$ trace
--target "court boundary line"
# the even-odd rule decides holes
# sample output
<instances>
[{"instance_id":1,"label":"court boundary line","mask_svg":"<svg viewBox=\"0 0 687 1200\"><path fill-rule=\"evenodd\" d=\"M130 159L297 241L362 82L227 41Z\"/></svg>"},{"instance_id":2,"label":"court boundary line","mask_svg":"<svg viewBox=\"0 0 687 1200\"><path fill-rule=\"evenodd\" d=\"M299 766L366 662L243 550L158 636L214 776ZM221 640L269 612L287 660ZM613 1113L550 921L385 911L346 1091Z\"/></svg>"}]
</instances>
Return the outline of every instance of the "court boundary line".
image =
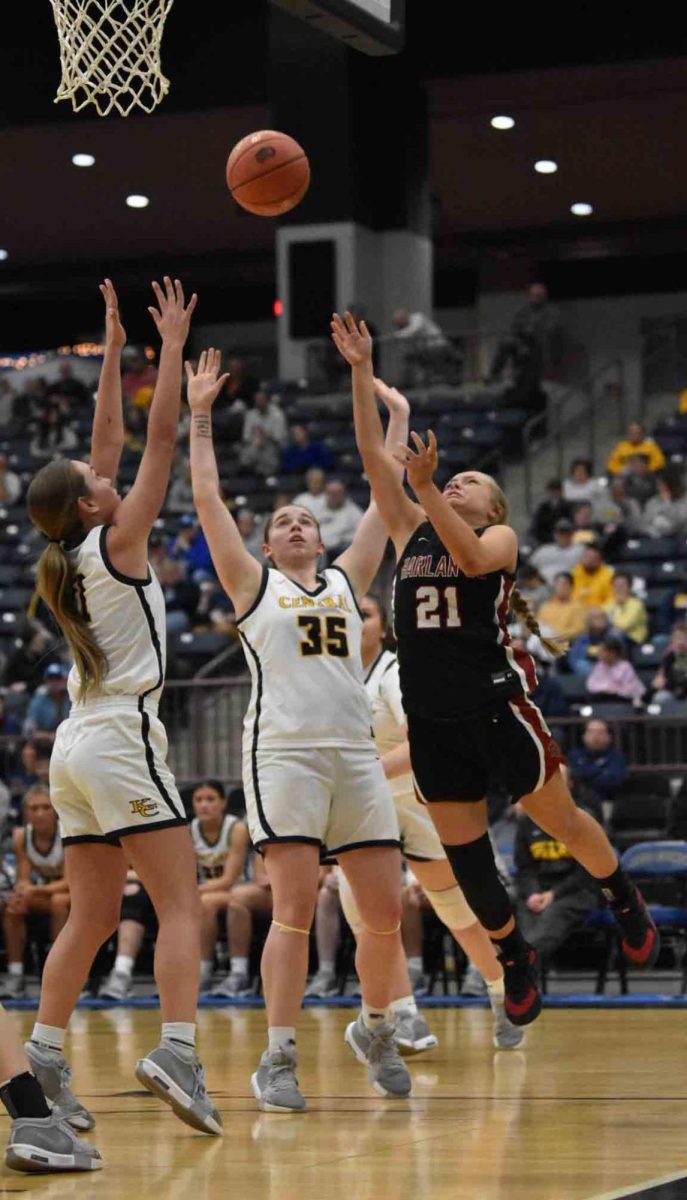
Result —
<instances>
[{"instance_id":1,"label":"court boundary line","mask_svg":"<svg viewBox=\"0 0 687 1200\"><path fill-rule=\"evenodd\" d=\"M586 1200L627 1200L631 1197L639 1195L650 1189L674 1182L687 1179L687 1166L683 1171L661 1177L648 1180L636 1186L631 1186L631 1190L624 1188L591 1196Z\"/></svg>"}]
</instances>

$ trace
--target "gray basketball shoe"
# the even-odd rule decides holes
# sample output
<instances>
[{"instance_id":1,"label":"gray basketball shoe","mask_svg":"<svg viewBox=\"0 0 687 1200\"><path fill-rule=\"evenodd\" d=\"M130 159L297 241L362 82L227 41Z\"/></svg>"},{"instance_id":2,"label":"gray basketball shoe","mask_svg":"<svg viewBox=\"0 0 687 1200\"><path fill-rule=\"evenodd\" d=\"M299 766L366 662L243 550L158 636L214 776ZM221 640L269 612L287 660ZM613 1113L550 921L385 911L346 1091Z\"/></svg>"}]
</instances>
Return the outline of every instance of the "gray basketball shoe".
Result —
<instances>
[{"instance_id":1,"label":"gray basketball shoe","mask_svg":"<svg viewBox=\"0 0 687 1200\"><path fill-rule=\"evenodd\" d=\"M281 1046L275 1051L266 1050L262 1055L258 1069L251 1078L251 1086L260 1110L270 1112L303 1112L307 1107L305 1099L300 1091L295 1073L296 1065L296 1055L295 1048Z\"/></svg>"},{"instance_id":2,"label":"gray basketball shoe","mask_svg":"<svg viewBox=\"0 0 687 1200\"><path fill-rule=\"evenodd\" d=\"M489 995L490 1003L493 1015L493 1046L498 1049L517 1049L522 1043L525 1036L524 1029L513 1025L507 1016L503 999Z\"/></svg>"},{"instance_id":3,"label":"gray basketball shoe","mask_svg":"<svg viewBox=\"0 0 687 1200\"><path fill-rule=\"evenodd\" d=\"M411 1079L408 1071L400 1056L394 1040L394 1026L387 1022L381 1023L376 1030L371 1031L366 1027L361 1013L355 1022L348 1025L345 1034L345 1039L359 1061L368 1066L368 1078L373 1088L381 1095L394 1098L406 1098L411 1092Z\"/></svg>"},{"instance_id":4,"label":"gray basketball shoe","mask_svg":"<svg viewBox=\"0 0 687 1200\"><path fill-rule=\"evenodd\" d=\"M95 1118L75 1096L71 1090L72 1070L62 1053L29 1040L24 1046L31 1068L39 1083L51 1108L59 1108L61 1118L65 1120L77 1131L86 1131L95 1128Z\"/></svg>"},{"instance_id":5,"label":"gray basketball shoe","mask_svg":"<svg viewBox=\"0 0 687 1200\"><path fill-rule=\"evenodd\" d=\"M153 1051L136 1063L135 1074L140 1083L170 1106L178 1117L188 1125L202 1132L220 1136L223 1131L222 1119L206 1093L203 1068L193 1048L163 1040Z\"/></svg>"},{"instance_id":6,"label":"gray basketball shoe","mask_svg":"<svg viewBox=\"0 0 687 1200\"><path fill-rule=\"evenodd\" d=\"M424 1017L419 1013L413 1013L408 1010L400 1010L394 1013L394 1040L399 1051L402 1056L413 1056L438 1045L438 1039L432 1034Z\"/></svg>"},{"instance_id":7,"label":"gray basketball shoe","mask_svg":"<svg viewBox=\"0 0 687 1200\"><path fill-rule=\"evenodd\" d=\"M248 977L237 972L230 971L228 975L213 988L210 994L217 997L234 998L246 996L251 994L250 981Z\"/></svg>"},{"instance_id":8,"label":"gray basketball shoe","mask_svg":"<svg viewBox=\"0 0 687 1200\"><path fill-rule=\"evenodd\" d=\"M17 1118L12 1123L9 1143L5 1153L5 1164L16 1171L43 1173L98 1170L104 1165L98 1150L88 1142L77 1138L68 1123L58 1111L53 1111L48 1118Z\"/></svg>"},{"instance_id":9,"label":"gray basketball shoe","mask_svg":"<svg viewBox=\"0 0 687 1200\"><path fill-rule=\"evenodd\" d=\"M98 991L98 997L103 998L124 1001L132 995L131 977L126 972L119 972L113 969Z\"/></svg>"},{"instance_id":10,"label":"gray basketball shoe","mask_svg":"<svg viewBox=\"0 0 687 1200\"><path fill-rule=\"evenodd\" d=\"M331 996L339 995L339 988L337 982L336 977L330 973L318 970L306 988L304 994L305 997L318 998L325 998Z\"/></svg>"},{"instance_id":11,"label":"gray basketball shoe","mask_svg":"<svg viewBox=\"0 0 687 1200\"><path fill-rule=\"evenodd\" d=\"M9 1000L24 999L26 995L25 978L23 974L18 976L7 974L3 978L0 988L0 998Z\"/></svg>"}]
</instances>

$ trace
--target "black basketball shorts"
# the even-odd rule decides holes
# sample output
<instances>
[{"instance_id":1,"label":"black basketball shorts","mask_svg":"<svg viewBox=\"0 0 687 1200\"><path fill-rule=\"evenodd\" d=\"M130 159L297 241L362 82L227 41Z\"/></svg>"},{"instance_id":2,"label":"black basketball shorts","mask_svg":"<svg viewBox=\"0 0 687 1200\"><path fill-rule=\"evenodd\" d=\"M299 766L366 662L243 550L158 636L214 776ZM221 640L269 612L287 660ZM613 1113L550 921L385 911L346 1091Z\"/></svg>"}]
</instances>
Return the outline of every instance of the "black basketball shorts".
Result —
<instances>
[{"instance_id":1,"label":"black basketball shorts","mask_svg":"<svg viewBox=\"0 0 687 1200\"><path fill-rule=\"evenodd\" d=\"M525 696L517 696L511 700L498 704L488 711L468 719L440 721L408 714L408 731L412 769L418 798L424 802L457 801L472 802L484 798L491 783L499 781L510 794L513 802L542 788L566 760L536 705Z\"/></svg>"}]
</instances>

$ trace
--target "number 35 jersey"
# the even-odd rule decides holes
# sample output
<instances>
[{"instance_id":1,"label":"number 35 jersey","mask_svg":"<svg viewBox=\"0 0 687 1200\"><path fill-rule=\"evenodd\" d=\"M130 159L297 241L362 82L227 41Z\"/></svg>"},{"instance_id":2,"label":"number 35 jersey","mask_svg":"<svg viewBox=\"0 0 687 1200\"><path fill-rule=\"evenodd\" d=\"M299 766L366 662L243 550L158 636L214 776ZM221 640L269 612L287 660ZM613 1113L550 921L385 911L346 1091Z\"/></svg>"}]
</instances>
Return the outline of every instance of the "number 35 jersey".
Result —
<instances>
[{"instance_id":1,"label":"number 35 jersey","mask_svg":"<svg viewBox=\"0 0 687 1200\"><path fill-rule=\"evenodd\" d=\"M347 748L371 744L371 710L365 689L360 650L362 619L350 582L342 569L333 565L319 574L316 588L310 592L276 569L264 567L259 593L250 610L236 622L252 677L252 694L244 722L244 733L254 748L340 747Z\"/></svg>"},{"instance_id":2,"label":"number 35 jersey","mask_svg":"<svg viewBox=\"0 0 687 1200\"><path fill-rule=\"evenodd\" d=\"M431 719L463 719L475 716L500 702L528 692L537 684L533 661L530 655L512 651L506 620L514 579L508 571L495 571L475 578L462 573L429 522L424 522L412 535L398 562L394 583L394 627L398 645L398 659L403 702L406 712Z\"/></svg>"}]
</instances>

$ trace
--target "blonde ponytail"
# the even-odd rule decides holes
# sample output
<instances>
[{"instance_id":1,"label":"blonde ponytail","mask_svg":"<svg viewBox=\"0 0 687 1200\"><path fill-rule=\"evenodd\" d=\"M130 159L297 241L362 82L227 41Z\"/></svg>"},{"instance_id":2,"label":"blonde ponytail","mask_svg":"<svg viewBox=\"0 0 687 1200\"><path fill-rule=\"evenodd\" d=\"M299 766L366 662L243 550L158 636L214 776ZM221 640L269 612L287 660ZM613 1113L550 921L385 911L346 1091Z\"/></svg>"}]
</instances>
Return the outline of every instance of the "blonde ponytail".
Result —
<instances>
[{"instance_id":1,"label":"blonde ponytail","mask_svg":"<svg viewBox=\"0 0 687 1200\"><path fill-rule=\"evenodd\" d=\"M509 607L529 632L538 638L544 648L554 657L558 657L566 653L569 647L569 641L562 637L547 637L542 634L539 624L527 601L514 586L510 595Z\"/></svg>"}]
</instances>

